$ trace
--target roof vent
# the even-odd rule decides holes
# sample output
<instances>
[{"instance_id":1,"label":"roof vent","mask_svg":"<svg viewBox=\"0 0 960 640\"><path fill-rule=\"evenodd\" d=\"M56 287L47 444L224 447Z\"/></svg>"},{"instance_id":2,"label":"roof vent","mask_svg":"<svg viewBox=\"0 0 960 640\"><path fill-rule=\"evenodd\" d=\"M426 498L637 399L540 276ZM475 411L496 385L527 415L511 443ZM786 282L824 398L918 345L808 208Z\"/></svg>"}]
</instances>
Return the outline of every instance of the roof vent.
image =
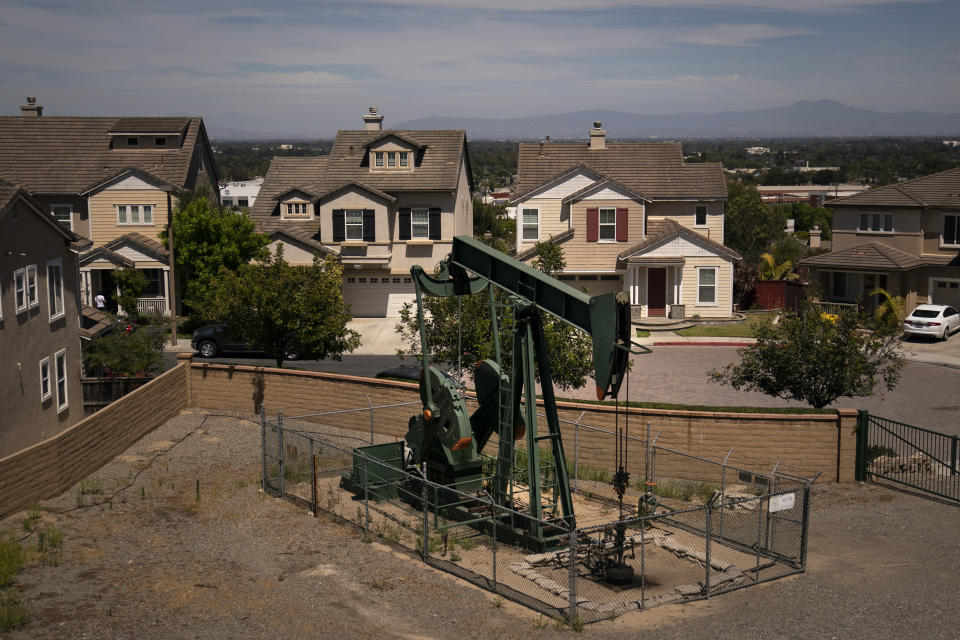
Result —
<instances>
[{"instance_id":1,"label":"roof vent","mask_svg":"<svg viewBox=\"0 0 960 640\"><path fill-rule=\"evenodd\" d=\"M21 105L21 116L30 117L40 117L42 114L43 106L36 103L36 97L26 97L27 103L26 105Z\"/></svg>"}]
</instances>

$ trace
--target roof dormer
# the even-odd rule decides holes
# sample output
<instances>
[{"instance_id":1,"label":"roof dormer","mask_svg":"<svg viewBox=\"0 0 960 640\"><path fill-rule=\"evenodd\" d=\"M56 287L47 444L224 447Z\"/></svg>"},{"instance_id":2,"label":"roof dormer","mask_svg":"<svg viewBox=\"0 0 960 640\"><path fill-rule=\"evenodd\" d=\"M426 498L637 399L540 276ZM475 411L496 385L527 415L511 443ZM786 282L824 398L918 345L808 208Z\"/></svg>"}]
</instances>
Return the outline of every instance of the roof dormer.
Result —
<instances>
[{"instance_id":1,"label":"roof dormer","mask_svg":"<svg viewBox=\"0 0 960 640\"><path fill-rule=\"evenodd\" d=\"M111 138L111 148L128 150L133 149L179 149L183 141L191 118L141 117L143 118L122 118L116 121L107 133Z\"/></svg>"},{"instance_id":2,"label":"roof dormer","mask_svg":"<svg viewBox=\"0 0 960 640\"><path fill-rule=\"evenodd\" d=\"M394 133L388 133L364 145L368 151L368 160L370 172L393 171L413 171L419 164L425 147L401 135Z\"/></svg>"},{"instance_id":3,"label":"roof dormer","mask_svg":"<svg viewBox=\"0 0 960 640\"><path fill-rule=\"evenodd\" d=\"M281 193L273 198L279 202L279 213L281 219L299 220L310 219L314 218L314 204L317 200L317 194L309 190L297 187L293 187Z\"/></svg>"}]
</instances>

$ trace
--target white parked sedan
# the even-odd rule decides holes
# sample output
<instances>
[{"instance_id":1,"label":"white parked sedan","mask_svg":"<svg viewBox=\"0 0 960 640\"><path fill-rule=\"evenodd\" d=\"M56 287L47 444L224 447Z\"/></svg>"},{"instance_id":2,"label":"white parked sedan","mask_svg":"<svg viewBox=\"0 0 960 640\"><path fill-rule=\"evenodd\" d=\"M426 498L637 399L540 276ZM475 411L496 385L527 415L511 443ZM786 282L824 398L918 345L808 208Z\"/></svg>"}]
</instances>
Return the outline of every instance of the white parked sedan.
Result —
<instances>
[{"instance_id":1,"label":"white parked sedan","mask_svg":"<svg viewBox=\"0 0 960 640\"><path fill-rule=\"evenodd\" d=\"M941 305L923 304L917 306L910 315L905 318L904 325L904 334L921 335L937 337L944 341L953 332L960 328L960 312L953 307Z\"/></svg>"}]
</instances>

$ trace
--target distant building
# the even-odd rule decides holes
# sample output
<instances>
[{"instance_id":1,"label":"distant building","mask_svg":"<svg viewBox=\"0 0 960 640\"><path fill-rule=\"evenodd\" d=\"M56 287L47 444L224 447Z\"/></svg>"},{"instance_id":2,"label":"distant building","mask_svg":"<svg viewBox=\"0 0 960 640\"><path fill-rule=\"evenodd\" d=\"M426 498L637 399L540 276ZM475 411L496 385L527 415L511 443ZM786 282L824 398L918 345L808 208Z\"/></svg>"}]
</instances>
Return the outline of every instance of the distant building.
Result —
<instances>
[{"instance_id":1,"label":"distant building","mask_svg":"<svg viewBox=\"0 0 960 640\"><path fill-rule=\"evenodd\" d=\"M810 166L808 161L797 161L793 169L800 172L815 172L827 170L828 171L839 171L839 166Z\"/></svg>"},{"instance_id":2,"label":"distant building","mask_svg":"<svg viewBox=\"0 0 960 640\"><path fill-rule=\"evenodd\" d=\"M770 153L770 149L766 147L756 146L746 148L746 153L749 155L761 155Z\"/></svg>"},{"instance_id":3,"label":"distant building","mask_svg":"<svg viewBox=\"0 0 960 640\"><path fill-rule=\"evenodd\" d=\"M807 203L815 207L820 207L830 200L853 195L866 191L869 187L857 184L838 184L834 185L780 185L760 186L756 187L764 203L771 204Z\"/></svg>"},{"instance_id":4,"label":"distant building","mask_svg":"<svg viewBox=\"0 0 960 640\"><path fill-rule=\"evenodd\" d=\"M960 140L946 140L942 141L942 143L947 146L953 147L957 147L960 146Z\"/></svg>"},{"instance_id":5,"label":"distant building","mask_svg":"<svg viewBox=\"0 0 960 640\"><path fill-rule=\"evenodd\" d=\"M293 145L291 144L283 144L279 145L279 150L291 150L293 149Z\"/></svg>"},{"instance_id":6,"label":"distant building","mask_svg":"<svg viewBox=\"0 0 960 640\"><path fill-rule=\"evenodd\" d=\"M250 180L229 182L220 187L220 191L221 201L224 206L239 209L253 207L264 180L261 176Z\"/></svg>"}]
</instances>

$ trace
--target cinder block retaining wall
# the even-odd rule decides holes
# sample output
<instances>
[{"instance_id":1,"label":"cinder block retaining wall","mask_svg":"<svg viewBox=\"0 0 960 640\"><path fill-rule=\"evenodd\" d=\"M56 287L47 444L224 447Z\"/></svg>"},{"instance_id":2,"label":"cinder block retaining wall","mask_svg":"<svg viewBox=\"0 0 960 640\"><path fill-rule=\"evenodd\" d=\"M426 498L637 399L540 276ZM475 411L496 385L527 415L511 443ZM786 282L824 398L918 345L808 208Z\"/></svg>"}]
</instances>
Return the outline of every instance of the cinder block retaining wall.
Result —
<instances>
[{"instance_id":1,"label":"cinder block retaining wall","mask_svg":"<svg viewBox=\"0 0 960 640\"><path fill-rule=\"evenodd\" d=\"M189 364L183 363L57 435L12 455L0 459L0 518L14 513L40 500L57 496L104 465L145 435L179 413L188 406L186 393Z\"/></svg>"},{"instance_id":2,"label":"cinder block retaining wall","mask_svg":"<svg viewBox=\"0 0 960 640\"><path fill-rule=\"evenodd\" d=\"M253 413L261 402L273 418L281 408L286 416L353 409L371 404L378 405L420 401L416 384L321 373L190 362L187 355L177 367L52 438L0 460L0 518L41 500L58 495L120 454L134 442L187 407ZM770 470L778 461L782 470L809 478L822 471L824 481L853 482L855 443L856 410L841 410L836 414L742 414L642 409L630 409L630 434L643 439L648 420L653 434L660 432L657 444L715 460L723 459L732 448L730 463L758 471ZM626 418L623 408L618 416L612 407L559 403L560 418L572 424L562 424L565 448L569 456L574 451L574 422L613 431L618 423L623 428ZM608 471L614 462L610 436L582 427L575 434L580 464ZM375 428L380 434L402 437L415 407L402 407L393 411L390 420L378 413ZM371 426L369 412L338 414L335 425L367 432ZM642 471L643 451L639 447L631 451L631 472Z\"/></svg>"}]
</instances>

